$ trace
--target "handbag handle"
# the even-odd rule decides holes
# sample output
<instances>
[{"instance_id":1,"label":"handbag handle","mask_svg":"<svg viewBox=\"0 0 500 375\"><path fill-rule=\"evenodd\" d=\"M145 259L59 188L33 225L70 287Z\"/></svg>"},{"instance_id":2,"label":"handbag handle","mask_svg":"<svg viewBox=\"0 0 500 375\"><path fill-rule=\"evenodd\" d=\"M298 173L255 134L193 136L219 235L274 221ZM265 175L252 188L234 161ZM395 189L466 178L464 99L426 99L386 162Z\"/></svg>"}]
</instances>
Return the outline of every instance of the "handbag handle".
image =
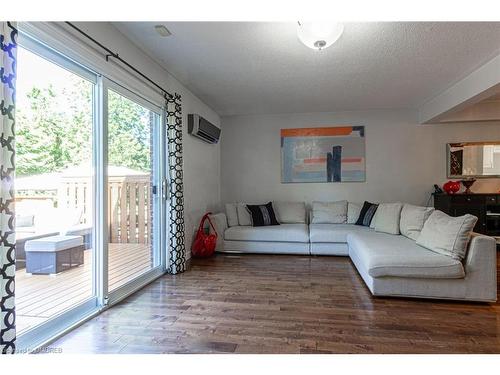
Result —
<instances>
[{"instance_id":1,"label":"handbag handle","mask_svg":"<svg viewBox=\"0 0 500 375\"><path fill-rule=\"evenodd\" d=\"M213 213L209 212L203 216L199 226L199 231L203 231L205 222L205 220L208 220L209 223L212 228L216 234L218 234L217 231L214 226L209 216L210 215Z\"/></svg>"}]
</instances>

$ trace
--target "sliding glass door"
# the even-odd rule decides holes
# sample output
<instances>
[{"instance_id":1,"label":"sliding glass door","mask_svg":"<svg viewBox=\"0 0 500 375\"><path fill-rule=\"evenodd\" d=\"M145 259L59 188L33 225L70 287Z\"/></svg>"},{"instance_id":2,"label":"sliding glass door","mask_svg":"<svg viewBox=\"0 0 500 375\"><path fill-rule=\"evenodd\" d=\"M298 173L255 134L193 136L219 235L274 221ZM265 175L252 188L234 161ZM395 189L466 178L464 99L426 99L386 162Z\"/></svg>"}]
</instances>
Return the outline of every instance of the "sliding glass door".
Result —
<instances>
[{"instance_id":1,"label":"sliding glass door","mask_svg":"<svg viewBox=\"0 0 500 375\"><path fill-rule=\"evenodd\" d=\"M33 38L21 33L18 57L16 127L16 300L18 343L20 349L31 348L59 334L90 314L113 304L164 273L165 267L166 221L166 201L163 197L166 166L164 116L160 105L64 56Z\"/></svg>"}]
</instances>

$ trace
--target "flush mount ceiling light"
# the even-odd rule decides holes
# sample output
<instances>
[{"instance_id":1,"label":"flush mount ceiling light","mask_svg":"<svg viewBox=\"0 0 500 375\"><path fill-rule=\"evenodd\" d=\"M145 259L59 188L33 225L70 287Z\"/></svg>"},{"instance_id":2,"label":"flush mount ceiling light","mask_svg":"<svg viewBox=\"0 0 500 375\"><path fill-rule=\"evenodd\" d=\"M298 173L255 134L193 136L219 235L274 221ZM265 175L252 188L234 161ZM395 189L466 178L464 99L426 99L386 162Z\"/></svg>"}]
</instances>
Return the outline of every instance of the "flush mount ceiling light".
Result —
<instances>
[{"instance_id":1,"label":"flush mount ceiling light","mask_svg":"<svg viewBox=\"0 0 500 375\"><path fill-rule=\"evenodd\" d=\"M161 25L155 25L154 27L157 33L163 37L167 37L173 34L171 34L171 33L165 26L160 24Z\"/></svg>"},{"instance_id":2,"label":"flush mount ceiling light","mask_svg":"<svg viewBox=\"0 0 500 375\"><path fill-rule=\"evenodd\" d=\"M325 49L335 43L343 33L344 27L342 23L320 21L322 22L298 22L297 29L297 34L299 39L303 44L312 49L319 50Z\"/></svg>"}]
</instances>

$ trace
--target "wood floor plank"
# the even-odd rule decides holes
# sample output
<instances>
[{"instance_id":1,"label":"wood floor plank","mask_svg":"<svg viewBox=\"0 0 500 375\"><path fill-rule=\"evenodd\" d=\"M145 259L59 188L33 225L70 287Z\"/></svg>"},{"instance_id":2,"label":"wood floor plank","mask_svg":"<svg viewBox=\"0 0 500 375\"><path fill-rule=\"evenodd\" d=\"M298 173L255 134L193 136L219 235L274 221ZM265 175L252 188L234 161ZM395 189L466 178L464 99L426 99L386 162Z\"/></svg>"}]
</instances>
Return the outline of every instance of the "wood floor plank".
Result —
<instances>
[{"instance_id":1,"label":"wood floor plank","mask_svg":"<svg viewBox=\"0 0 500 375\"><path fill-rule=\"evenodd\" d=\"M69 353L233 353L302 353L306 354L347 353L500 353L500 304L373 297L347 257L315 257L268 255L218 255L212 258L193 260L191 270L179 275L164 276L51 345ZM500 257L497 266L500 272Z\"/></svg>"}]
</instances>

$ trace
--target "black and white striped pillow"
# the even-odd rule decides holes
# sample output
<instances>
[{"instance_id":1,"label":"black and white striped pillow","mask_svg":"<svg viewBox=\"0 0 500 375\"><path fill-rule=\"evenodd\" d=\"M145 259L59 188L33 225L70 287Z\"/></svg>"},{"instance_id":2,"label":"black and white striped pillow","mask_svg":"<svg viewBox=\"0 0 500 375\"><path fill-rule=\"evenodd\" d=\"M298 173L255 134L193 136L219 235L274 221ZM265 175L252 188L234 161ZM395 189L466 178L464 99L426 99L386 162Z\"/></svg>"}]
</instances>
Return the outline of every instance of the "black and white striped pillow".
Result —
<instances>
[{"instance_id":1,"label":"black and white striped pillow","mask_svg":"<svg viewBox=\"0 0 500 375\"><path fill-rule=\"evenodd\" d=\"M355 224L358 225L364 226L368 226L369 227L378 207L378 204L376 204L365 201L362 208L359 216L358 219Z\"/></svg>"},{"instance_id":2,"label":"black and white striped pillow","mask_svg":"<svg viewBox=\"0 0 500 375\"><path fill-rule=\"evenodd\" d=\"M264 205L247 205L247 208L251 215L252 221L252 225L255 227L262 226L279 225L271 202Z\"/></svg>"}]
</instances>

